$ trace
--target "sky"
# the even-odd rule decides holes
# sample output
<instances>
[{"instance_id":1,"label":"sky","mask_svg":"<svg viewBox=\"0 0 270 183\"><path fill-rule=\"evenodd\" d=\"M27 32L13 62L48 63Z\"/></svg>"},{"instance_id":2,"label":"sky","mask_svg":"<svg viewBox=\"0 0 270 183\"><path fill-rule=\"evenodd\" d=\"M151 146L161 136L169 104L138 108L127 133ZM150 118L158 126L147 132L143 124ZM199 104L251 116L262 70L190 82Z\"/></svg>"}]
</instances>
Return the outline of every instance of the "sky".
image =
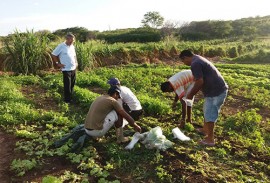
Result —
<instances>
[{"instance_id":1,"label":"sky","mask_svg":"<svg viewBox=\"0 0 270 183\"><path fill-rule=\"evenodd\" d=\"M234 20L244 18L270 15L270 0L131 0L45 0L1 0L0 5L1 9L0 14L0 36L5 36L15 31L16 29L22 32L33 29L35 31L44 30L55 31L59 29L63 29L73 27L84 27L90 30L96 30L101 31L128 28L137 28L141 26L141 21L145 13L152 11L157 11L167 21L184 23L193 21L216 20Z\"/></svg>"}]
</instances>

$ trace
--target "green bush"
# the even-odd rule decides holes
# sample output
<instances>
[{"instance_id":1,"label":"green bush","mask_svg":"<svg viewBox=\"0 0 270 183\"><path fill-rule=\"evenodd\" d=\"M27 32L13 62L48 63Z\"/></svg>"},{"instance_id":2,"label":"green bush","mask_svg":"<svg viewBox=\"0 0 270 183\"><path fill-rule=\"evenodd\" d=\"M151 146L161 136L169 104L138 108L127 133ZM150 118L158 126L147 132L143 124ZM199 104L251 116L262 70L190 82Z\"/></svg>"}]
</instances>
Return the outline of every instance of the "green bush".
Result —
<instances>
[{"instance_id":1,"label":"green bush","mask_svg":"<svg viewBox=\"0 0 270 183\"><path fill-rule=\"evenodd\" d=\"M106 32L98 34L97 38L100 39L104 40L109 43L124 42L124 43L129 42L138 42L142 43L151 42L157 42L161 40L161 33L158 31L154 29L144 28L140 28L136 29L133 29L124 31L112 32Z\"/></svg>"},{"instance_id":2,"label":"green bush","mask_svg":"<svg viewBox=\"0 0 270 183\"><path fill-rule=\"evenodd\" d=\"M171 111L170 106L165 103L160 99L156 98L152 98L144 94L145 95L139 95L138 97L141 102L141 104L145 112L148 114L154 115L167 114Z\"/></svg>"},{"instance_id":3,"label":"green bush","mask_svg":"<svg viewBox=\"0 0 270 183\"><path fill-rule=\"evenodd\" d=\"M16 30L11 36L7 37L4 41L4 50L8 55L5 61L4 66L6 70L12 71L16 73L29 74L36 74L39 70L52 67L52 63L51 58L49 52L48 43L49 39L45 35L39 34L40 35L35 34L32 30L25 33L20 33Z\"/></svg>"},{"instance_id":4,"label":"green bush","mask_svg":"<svg viewBox=\"0 0 270 183\"><path fill-rule=\"evenodd\" d=\"M228 50L228 54L230 58L235 58L239 56L238 52L237 47L232 47Z\"/></svg>"},{"instance_id":5,"label":"green bush","mask_svg":"<svg viewBox=\"0 0 270 183\"><path fill-rule=\"evenodd\" d=\"M239 133L247 134L254 133L259 127L259 123L260 123L262 118L261 115L257 114L255 109L251 109L244 112L240 112L235 115L231 116L229 116L226 120L224 128L227 130L233 130Z\"/></svg>"},{"instance_id":6,"label":"green bush","mask_svg":"<svg viewBox=\"0 0 270 183\"><path fill-rule=\"evenodd\" d=\"M88 109L93 101L100 95L96 93L94 93L92 92L87 89L84 89L77 86L75 86L74 89L74 98L79 102L81 106Z\"/></svg>"}]
</instances>

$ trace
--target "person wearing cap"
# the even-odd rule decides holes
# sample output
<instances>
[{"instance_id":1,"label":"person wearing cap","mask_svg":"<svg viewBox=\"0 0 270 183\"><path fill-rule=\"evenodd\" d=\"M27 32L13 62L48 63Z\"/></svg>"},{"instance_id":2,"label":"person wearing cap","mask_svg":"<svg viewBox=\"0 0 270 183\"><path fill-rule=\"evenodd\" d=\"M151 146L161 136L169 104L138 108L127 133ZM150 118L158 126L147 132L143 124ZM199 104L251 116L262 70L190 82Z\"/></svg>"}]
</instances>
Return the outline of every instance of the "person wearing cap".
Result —
<instances>
[{"instance_id":1,"label":"person wearing cap","mask_svg":"<svg viewBox=\"0 0 270 183\"><path fill-rule=\"evenodd\" d=\"M66 36L66 40L62 43L57 46L53 51L51 55L52 55L52 60L53 60L57 67L61 69L63 74L64 92L64 100L66 103L70 103L71 101L73 90L75 84L76 76L76 69L78 65L75 49L73 42L75 41L75 37L72 33L68 33Z\"/></svg>"},{"instance_id":2,"label":"person wearing cap","mask_svg":"<svg viewBox=\"0 0 270 183\"><path fill-rule=\"evenodd\" d=\"M90 136L95 137L100 137L105 135L113 125L116 127L116 131L117 143L125 142L129 139L124 137L123 132L123 118L125 118L133 128L136 132L141 132L141 128L137 125L132 117L127 113L125 111L122 106L121 106L117 100L120 98L120 94L121 92L120 88L116 86L112 86L108 91L108 95L102 95L96 98L91 105L87 115L85 121L84 125L86 133Z\"/></svg>"},{"instance_id":3,"label":"person wearing cap","mask_svg":"<svg viewBox=\"0 0 270 183\"><path fill-rule=\"evenodd\" d=\"M111 85L109 86L118 86L121 90L121 96L120 103L122 102L123 107L128 114L136 121L140 119L138 118L143 114L143 110L139 100L137 98L134 94L128 87L124 86L121 85L119 79L117 78L110 78L107 83Z\"/></svg>"},{"instance_id":4,"label":"person wearing cap","mask_svg":"<svg viewBox=\"0 0 270 183\"><path fill-rule=\"evenodd\" d=\"M176 107L177 101L180 100L182 107L182 117L180 121L180 128L184 128L186 122L192 123L191 117L192 111L192 106L194 99L194 97L189 101L186 100L187 93L190 91L194 84L194 78L192 74L191 70L184 70L180 72L179 72L171 77L165 82L161 84L161 88L162 92L175 92L175 98L172 107L174 110Z\"/></svg>"},{"instance_id":5,"label":"person wearing cap","mask_svg":"<svg viewBox=\"0 0 270 183\"><path fill-rule=\"evenodd\" d=\"M205 138L198 143L209 146L215 146L214 133L215 122L217 121L221 107L226 99L228 90L228 86L224 79L216 67L209 61L205 58L201 56L195 54L189 50L183 50L179 56L182 62L186 65L190 66L195 81L194 85L187 95L187 99L192 99L195 94L200 90L203 92L204 98L204 104L203 108L204 116L204 123L203 128L196 129L198 132L205 135Z\"/></svg>"}]
</instances>

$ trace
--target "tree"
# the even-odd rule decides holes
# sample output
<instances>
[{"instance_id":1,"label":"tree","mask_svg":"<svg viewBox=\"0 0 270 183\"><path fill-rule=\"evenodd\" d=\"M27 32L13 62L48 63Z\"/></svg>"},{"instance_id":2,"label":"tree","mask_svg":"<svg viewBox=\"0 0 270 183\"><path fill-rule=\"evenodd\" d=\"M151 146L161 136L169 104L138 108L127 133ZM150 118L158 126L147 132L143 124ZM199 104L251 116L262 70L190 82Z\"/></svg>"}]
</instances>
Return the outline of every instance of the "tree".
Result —
<instances>
[{"instance_id":1,"label":"tree","mask_svg":"<svg viewBox=\"0 0 270 183\"><path fill-rule=\"evenodd\" d=\"M56 30L53 34L54 34L60 37L63 37L69 32L73 33L75 35L76 39L77 40L81 42L85 42L87 41L88 33L89 35L89 30L87 28L81 27L74 27L70 28Z\"/></svg>"},{"instance_id":2,"label":"tree","mask_svg":"<svg viewBox=\"0 0 270 183\"><path fill-rule=\"evenodd\" d=\"M230 21L212 21L211 23L211 27L212 29L211 34L212 32L215 37L216 35L216 38L223 38L227 36L232 32L233 28Z\"/></svg>"},{"instance_id":3,"label":"tree","mask_svg":"<svg viewBox=\"0 0 270 183\"><path fill-rule=\"evenodd\" d=\"M254 26L244 26L243 28L242 26L242 31L244 35L249 36L254 36L257 32L257 28Z\"/></svg>"},{"instance_id":4,"label":"tree","mask_svg":"<svg viewBox=\"0 0 270 183\"><path fill-rule=\"evenodd\" d=\"M161 34L162 32L163 37L169 36L173 36L173 35L180 26L180 22L178 21L173 21L167 20L169 21L166 21L163 25L161 29Z\"/></svg>"},{"instance_id":5,"label":"tree","mask_svg":"<svg viewBox=\"0 0 270 183\"><path fill-rule=\"evenodd\" d=\"M160 14L159 12L154 11L152 12L148 12L144 15L144 19L140 22L144 25L142 26L145 27L157 28L163 25L164 19Z\"/></svg>"}]
</instances>

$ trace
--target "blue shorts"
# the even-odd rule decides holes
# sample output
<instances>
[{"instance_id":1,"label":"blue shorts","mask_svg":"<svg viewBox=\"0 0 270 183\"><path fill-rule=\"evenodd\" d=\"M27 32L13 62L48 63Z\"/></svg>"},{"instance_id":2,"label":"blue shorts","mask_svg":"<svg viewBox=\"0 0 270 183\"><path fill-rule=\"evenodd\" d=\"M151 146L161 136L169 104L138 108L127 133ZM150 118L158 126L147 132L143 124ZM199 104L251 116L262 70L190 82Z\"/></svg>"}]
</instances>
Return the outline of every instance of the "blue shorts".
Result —
<instances>
[{"instance_id":1,"label":"blue shorts","mask_svg":"<svg viewBox=\"0 0 270 183\"><path fill-rule=\"evenodd\" d=\"M218 118L218 117L221 107L226 99L228 90L226 90L218 96L214 97L207 97L203 98L205 99L203 108L204 116L204 121L207 122L216 122Z\"/></svg>"}]
</instances>

